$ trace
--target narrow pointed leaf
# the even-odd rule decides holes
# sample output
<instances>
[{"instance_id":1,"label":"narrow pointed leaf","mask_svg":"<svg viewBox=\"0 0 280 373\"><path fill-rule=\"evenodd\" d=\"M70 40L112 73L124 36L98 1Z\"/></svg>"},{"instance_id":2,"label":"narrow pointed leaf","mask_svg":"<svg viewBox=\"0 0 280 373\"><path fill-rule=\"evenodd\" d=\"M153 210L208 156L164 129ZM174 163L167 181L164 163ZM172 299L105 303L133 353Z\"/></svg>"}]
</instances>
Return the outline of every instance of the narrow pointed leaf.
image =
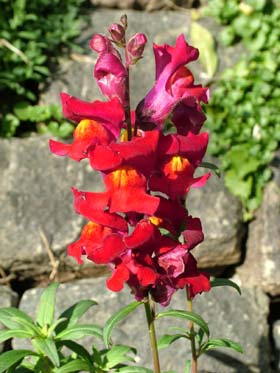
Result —
<instances>
[{"instance_id":1,"label":"narrow pointed leaf","mask_svg":"<svg viewBox=\"0 0 280 373\"><path fill-rule=\"evenodd\" d=\"M59 285L59 283L52 283L45 289L44 290L41 296L37 313L37 318L36 320L38 324L42 327L46 325L50 326L52 323L54 319L55 306L56 296L57 289Z\"/></svg>"},{"instance_id":2,"label":"narrow pointed leaf","mask_svg":"<svg viewBox=\"0 0 280 373\"><path fill-rule=\"evenodd\" d=\"M55 367L59 367L60 365L60 361L56 345L53 339L45 338L46 339L41 338L37 338L32 340L32 343L36 349L38 349L41 351L48 357Z\"/></svg>"},{"instance_id":3,"label":"narrow pointed leaf","mask_svg":"<svg viewBox=\"0 0 280 373\"><path fill-rule=\"evenodd\" d=\"M193 322L196 324L209 336L209 329L207 324L200 315L197 314L193 312L178 310L169 310L159 313L155 318L168 317L182 318Z\"/></svg>"},{"instance_id":4,"label":"narrow pointed leaf","mask_svg":"<svg viewBox=\"0 0 280 373\"><path fill-rule=\"evenodd\" d=\"M120 368L115 372L120 373L153 373L153 371L149 369L143 367L135 366L127 366L125 367Z\"/></svg>"},{"instance_id":5,"label":"narrow pointed leaf","mask_svg":"<svg viewBox=\"0 0 280 373\"><path fill-rule=\"evenodd\" d=\"M27 320L23 318L14 316L13 319L16 322L23 328L27 331L29 331L34 336L40 336L41 334L41 329L32 322L30 322Z\"/></svg>"},{"instance_id":6,"label":"narrow pointed leaf","mask_svg":"<svg viewBox=\"0 0 280 373\"><path fill-rule=\"evenodd\" d=\"M89 353L83 346L73 341L67 340L63 341L61 341L57 342L58 349L61 346L65 346L69 349L74 352L80 357L84 359L87 363L91 365L92 363L91 355Z\"/></svg>"},{"instance_id":7,"label":"narrow pointed leaf","mask_svg":"<svg viewBox=\"0 0 280 373\"><path fill-rule=\"evenodd\" d=\"M106 354L106 358L107 362L105 368L106 369L110 369L121 363L128 362L126 361L135 362L135 359L127 354L130 353L136 354L136 349L129 346L121 345L114 345Z\"/></svg>"},{"instance_id":8,"label":"narrow pointed leaf","mask_svg":"<svg viewBox=\"0 0 280 373\"><path fill-rule=\"evenodd\" d=\"M162 336L161 336L158 341L158 349L161 349L166 348L172 344L172 343L181 338L187 338L185 334L174 334L172 335L166 334Z\"/></svg>"},{"instance_id":9,"label":"narrow pointed leaf","mask_svg":"<svg viewBox=\"0 0 280 373\"><path fill-rule=\"evenodd\" d=\"M229 286L235 288L241 296L241 290L239 286L234 282L232 280L220 278L216 278L213 280L211 280L211 287L225 286Z\"/></svg>"},{"instance_id":10,"label":"narrow pointed leaf","mask_svg":"<svg viewBox=\"0 0 280 373\"><path fill-rule=\"evenodd\" d=\"M10 329L18 329L20 325L19 323L14 320L14 317L25 320L32 324L33 324L33 321L31 317L24 312L14 307L4 307L0 308L0 323L1 323L5 326Z\"/></svg>"},{"instance_id":11,"label":"narrow pointed leaf","mask_svg":"<svg viewBox=\"0 0 280 373\"><path fill-rule=\"evenodd\" d=\"M89 308L97 304L98 303L92 300L81 300L64 311L59 317L60 318L66 318L66 322L62 324L57 327L56 332L60 332L66 326L72 326L76 324L83 315L87 312Z\"/></svg>"},{"instance_id":12,"label":"narrow pointed leaf","mask_svg":"<svg viewBox=\"0 0 280 373\"><path fill-rule=\"evenodd\" d=\"M67 373L84 371L91 371L89 366L88 363L81 359L77 359L73 361L71 361L61 367L55 369L54 372L55 373Z\"/></svg>"},{"instance_id":13,"label":"narrow pointed leaf","mask_svg":"<svg viewBox=\"0 0 280 373\"><path fill-rule=\"evenodd\" d=\"M78 324L76 325L68 328L64 330L57 335L55 339L58 340L66 340L79 339L87 335L92 335L96 336L100 339L104 338L103 337L102 329L100 326L96 325L80 325Z\"/></svg>"},{"instance_id":14,"label":"narrow pointed leaf","mask_svg":"<svg viewBox=\"0 0 280 373\"><path fill-rule=\"evenodd\" d=\"M17 363L19 363L27 356L36 356L36 355L33 351L27 350L11 350L13 351L8 351L1 354L0 357L0 373L2 373L6 372L9 368Z\"/></svg>"},{"instance_id":15,"label":"narrow pointed leaf","mask_svg":"<svg viewBox=\"0 0 280 373\"><path fill-rule=\"evenodd\" d=\"M134 302L123 308L106 321L106 322L103 329L103 337L106 347L108 347L110 343L110 339L112 331L116 324L122 320L129 314L133 311L141 304L143 304L140 302Z\"/></svg>"},{"instance_id":16,"label":"narrow pointed leaf","mask_svg":"<svg viewBox=\"0 0 280 373\"><path fill-rule=\"evenodd\" d=\"M25 330L19 329L13 329L11 330L0 330L0 343L2 343L12 338L31 338L33 335L34 334L30 332Z\"/></svg>"},{"instance_id":17,"label":"narrow pointed leaf","mask_svg":"<svg viewBox=\"0 0 280 373\"><path fill-rule=\"evenodd\" d=\"M48 329L48 337L51 337L53 333L58 327L58 326L66 321L66 318L59 318L58 320L54 321Z\"/></svg>"},{"instance_id":18,"label":"narrow pointed leaf","mask_svg":"<svg viewBox=\"0 0 280 373\"><path fill-rule=\"evenodd\" d=\"M208 162L201 162L199 166L200 167L206 168L211 170L215 172L215 174L219 177L221 177L221 172L219 168L219 167L212 163Z\"/></svg>"},{"instance_id":19,"label":"narrow pointed leaf","mask_svg":"<svg viewBox=\"0 0 280 373\"><path fill-rule=\"evenodd\" d=\"M212 78L217 70L218 63L218 59L216 51L215 42L213 37L209 30L204 27L196 22L192 22L190 32L192 44L198 48L200 52L199 61L203 67L206 73L208 78Z\"/></svg>"},{"instance_id":20,"label":"narrow pointed leaf","mask_svg":"<svg viewBox=\"0 0 280 373\"><path fill-rule=\"evenodd\" d=\"M209 350L215 348L222 348L220 347L228 348L232 349L238 352L243 353L243 350L241 346L237 343L229 339L221 338L219 339L209 339L203 348L204 351Z\"/></svg>"},{"instance_id":21,"label":"narrow pointed leaf","mask_svg":"<svg viewBox=\"0 0 280 373\"><path fill-rule=\"evenodd\" d=\"M187 360L185 365L184 372L185 373L191 373L191 361L189 360Z\"/></svg>"}]
</instances>

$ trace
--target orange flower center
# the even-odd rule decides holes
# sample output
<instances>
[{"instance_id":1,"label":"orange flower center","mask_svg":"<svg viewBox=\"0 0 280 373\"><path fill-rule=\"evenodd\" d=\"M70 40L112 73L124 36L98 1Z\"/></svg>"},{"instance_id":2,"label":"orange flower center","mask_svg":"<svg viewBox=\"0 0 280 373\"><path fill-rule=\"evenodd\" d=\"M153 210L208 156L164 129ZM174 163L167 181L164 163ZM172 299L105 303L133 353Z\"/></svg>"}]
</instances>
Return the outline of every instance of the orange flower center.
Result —
<instances>
[{"instance_id":1,"label":"orange flower center","mask_svg":"<svg viewBox=\"0 0 280 373\"><path fill-rule=\"evenodd\" d=\"M107 135L107 132L103 126L99 123L93 120L87 119L83 119L77 126L74 132L74 136L76 139L83 140L89 140L95 137L101 138Z\"/></svg>"},{"instance_id":2,"label":"orange flower center","mask_svg":"<svg viewBox=\"0 0 280 373\"><path fill-rule=\"evenodd\" d=\"M143 176L136 170L130 166L123 166L118 169L114 171L109 175L108 174L108 178L114 189L118 189L126 187L138 187L144 185L145 182Z\"/></svg>"},{"instance_id":3,"label":"orange flower center","mask_svg":"<svg viewBox=\"0 0 280 373\"><path fill-rule=\"evenodd\" d=\"M178 175L176 174L182 173L188 169L191 165L188 159L180 156L173 156L170 160L165 166L164 169L165 173L168 173L171 177L174 176L174 177Z\"/></svg>"},{"instance_id":4,"label":"orange flower center","mask_svg":"<svg viewBox=\"0 0 280 373\"><path fill-rule=\"evenodd\" d=\"M152 216L147 219L153 224L153 225L158 226L163 222L163 219L160 218L155 216Z\"/></svg>"}]
</instances>

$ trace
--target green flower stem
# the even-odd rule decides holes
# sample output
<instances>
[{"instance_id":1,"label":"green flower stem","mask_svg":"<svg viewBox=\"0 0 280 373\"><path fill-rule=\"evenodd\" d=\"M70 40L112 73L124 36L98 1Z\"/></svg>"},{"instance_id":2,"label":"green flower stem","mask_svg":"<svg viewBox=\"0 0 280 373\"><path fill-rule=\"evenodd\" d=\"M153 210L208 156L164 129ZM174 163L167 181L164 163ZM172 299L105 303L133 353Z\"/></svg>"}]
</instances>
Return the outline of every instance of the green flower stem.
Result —
<instances>
[{"instance_id":1,"label":"green flower stem","mask_svg":"<svg viewBox=\"0 0 280 373\"><path fill-rule=\"evenodd\" d=\"M149 295L144 303L147 322L148 326L151 345L152 351L153 360L154 368L154 373L160 373L160 367L158 350L157 343L155 328L154 324L155 316L154 304L151 300L150 302Z\"/></svg>"},{"instance_id":2,"label":"green flower stem","mask_svg":"<svg viewBox=\"0 0 280 373\"><path fill-rule=\"evenodd\" d=\"M191 321L189 321L190 338L192 357L192 373L197 373L198 371L198 357L196 351L196 347L194 331L194 323ZM188 287L186 287L187 308L187 311L192 312L192 301L190 298L188 290Z\"/></svg>"}]
</instances>

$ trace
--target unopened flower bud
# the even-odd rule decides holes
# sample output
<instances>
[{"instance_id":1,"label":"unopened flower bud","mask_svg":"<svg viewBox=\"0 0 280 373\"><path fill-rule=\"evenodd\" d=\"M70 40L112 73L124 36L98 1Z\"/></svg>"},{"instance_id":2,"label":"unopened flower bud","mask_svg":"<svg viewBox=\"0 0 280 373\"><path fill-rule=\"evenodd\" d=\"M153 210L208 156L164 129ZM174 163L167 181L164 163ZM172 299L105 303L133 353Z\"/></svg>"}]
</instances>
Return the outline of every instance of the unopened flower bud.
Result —
<instances>
[{"instance_id":1,"label":"unopened flower bud","mask_svg":"<svg viewBox=\"0 0 280 373\"><path fill-rule=\"evenodd\" d=\"M125 31L124 27L122 25L118 24L115 23L110 26L109 31L111 35L113 41L117 43L121 43L124 41Z\"/></svg>"},{"instance_id":2,"label":"unopened flower bud","mask_svg":"<svg viewBox=\"0 0 280 373\"><path fill-rule=\"evenodd\" d=\"M131 37L127 45L127 49L132 59L132 61L135 60L137 60L142 57L147 40L146 36L142 33L138 33Z\"/></svg>"},{"instance_id":3,"label":"unopened flower bud","mask_svg":"<svg viewBox=\"0 0 280 373\"><path fill-rule=\"evenodd\" d=\"M127 19L127 15L125 14L120 17L120 21L124 28L126 29L128 25Z\"/></svg>"},{"instance_id":4,"label":"unopened flower bud","mask_svg":"<svg viewBox=\"0 0 280 373\"><path fill-rule=\"evenodd\" d=\"M112 45L110 40L106 36L99 34L95 34L92 38L90 42L90 46L95 52L99 53L108 52L112 50Z\"/></svg>"}]
</instances>

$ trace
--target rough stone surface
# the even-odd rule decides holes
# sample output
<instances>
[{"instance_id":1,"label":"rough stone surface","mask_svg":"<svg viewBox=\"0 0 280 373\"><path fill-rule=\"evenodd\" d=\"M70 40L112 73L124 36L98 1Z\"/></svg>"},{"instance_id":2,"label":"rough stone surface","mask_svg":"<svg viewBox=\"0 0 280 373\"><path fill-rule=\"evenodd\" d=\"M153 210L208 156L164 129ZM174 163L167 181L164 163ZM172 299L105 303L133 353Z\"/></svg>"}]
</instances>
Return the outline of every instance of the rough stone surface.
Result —
<instances>
[{"instance_id":1,"label":"rough stone surface","mask_svg":"<svg viewBox=\"0 0 280 373\"><path fill-rule=\"evenodd\" d=\"M0 285L0 308L3 307L8 307L15 306L17 302L18 297L16 293L12 291L9 287ZM3 345L1 342L0 344L0 353L1 353L3 349ZM4 328L3 327L0 319L0 329Z\"/></svg>"},{"instance_id":2,"label":"rough stone surface","mask_svg":"<svg viewBox=\"0 0 280 373\"><path fill-rule=\"evenodd\" d=\"M194 303L194 311L198 312L209 324L210 330L213 338L218 337L230 338L243 345L245 353L241 354L227 350L214 350L200 359L200 372L217 373L237 373L270 372L269 363L269 351L267 318L268 312L268 297L258 289L242 289L242 296L239 296L232 288L215 288L211 292L195 298ZM92 309L82 318L81 323L103 323L115 312L133 300L127 289L120 293L112 293L106 289L104 278L83 280L61 285L58 291L58 297L57 315L76 301L83 299L94 299L100 304ZM130 344L138 348L137 361L139 365L151 367L150 358L150 349L145 323L144 310L141 305L135 312L117 326L113 334L113 342L118 343ZM162 369L166 370L173 369L178 373L182 373L184 361L190 354L189 348L180 340L167 350L161 350ZM42 290L37 288L25 292L20 303L20 308L33 316ZM165 318L156 321L158 337L164 332L170 333L169 327L176 324L184 327L184 323L177 323L172 319ZM172 308L184 309L185 305L184 292L177 292L172 301ZM13 344L15 348L26 348L21 340L16 340ZM82 343L88 347L92 341L87 340Z\"/></svg>"},{"instance_id":3,"label":"rough stone surface","mask_svg":"<svg viewBox=\"0 0 280 373\"><path fill-rule=\"evenodd\" d=\"M186 206L191 215L200 217L202 224L205 238L203 243L193 249L193 253L197 259L201 268L223 267L224 265L228 265L238 263L241 257L242 251L242 241L244 234L244 228L242 222L242 209L239 201L232 195L228 191L225 187L222 179L219 178L213 173L205 186L200 189L192 189L187 197ZM216 164L215 160L209 158L209 160Z\"/></svg>"},{"instance_id":4,"label":"rough stone surface","mask_svg":"<svg viewBox=\"0 0 280 373\"><path fill-rule=\"evenodd\" d=\"M20 273L28 269L33 273L37 271L43 271L45 267L50 267L45 241L47 240L51 250L57 256L65 252L66 245L77 238L80 232L82 224L82 218L73 212L71 186L95 190L99 187L98 175L93 172L89 173L87 167L70 160L52 155L48 148L48 137L33 137L21 139L0 140L0 222L0 259L1 267Z\"/></svg>"},{"instance_id":5,"label":"rough stone surface","mask_svg":"<svg viewBox=\"0 0 280 373\"><path fill-rule=\"evenodd\" d=\"M61 60L60 67L60 71L56 76L54 75L51 83L41 98L42 104L59 103L59 95L61 91L65 91L70 94L87 100L104 99L101 95L93 76L93 69L97 55L89 47L89 41L94 33L108 33L107 30L110 24L118 21L123 12L119 10L103 9L99 9L91 13L91 20L86 29L79 38L76 43L84 49L84 54L72 54L72 60ZM127 12L129 24L128 33L130 35L139 32L144 32L147 36L148 40L143 59L135 66L131 70L131 100L133 108L141 100L153 85L155 73L154 64L154 59L152 49L152 43L161 44L167 43L174 44L177 36L183 33L189 41L189 32L191 21L190 17L186 13L171 11L156 11L151 13L129 10ZM219 63L219 70L232 65L238 58L240 54L240 47L228 48L226 49L218 47ZM190 64L198 83L205 83L206 76L198 62ZM211 19L204 19L199 21L215 35L218 33L218 27Z\"/></svg>"},{"instance_id":6,"label":"rough stone surface","mask_svg":"<svg viewBox=\"0 0 280 373\"><path fill-rule=\"evenodd\" d=\"M277 321L273 323L272 330L273 337L275 350L275 368L279 370L277 371L280 371L280 320L277 320Z\"/></svg>"},{"instance_id":7,"label":"rough stone surface","mask_svg":"<svg viewBox=\"0 0 280 373\"><path fill-rule=\"evenodd\" d=\"M280 274L279 270L280 264L280 257L279 253L280 247L280 197L279 186L273 181L266 186L264 193L262 205L257 213L254 221L249 226L246 257L242 266L237 270L243 282L251 286L255 286L260 288L274 296L280 294Z\"/></svg>"}]
</instances>

